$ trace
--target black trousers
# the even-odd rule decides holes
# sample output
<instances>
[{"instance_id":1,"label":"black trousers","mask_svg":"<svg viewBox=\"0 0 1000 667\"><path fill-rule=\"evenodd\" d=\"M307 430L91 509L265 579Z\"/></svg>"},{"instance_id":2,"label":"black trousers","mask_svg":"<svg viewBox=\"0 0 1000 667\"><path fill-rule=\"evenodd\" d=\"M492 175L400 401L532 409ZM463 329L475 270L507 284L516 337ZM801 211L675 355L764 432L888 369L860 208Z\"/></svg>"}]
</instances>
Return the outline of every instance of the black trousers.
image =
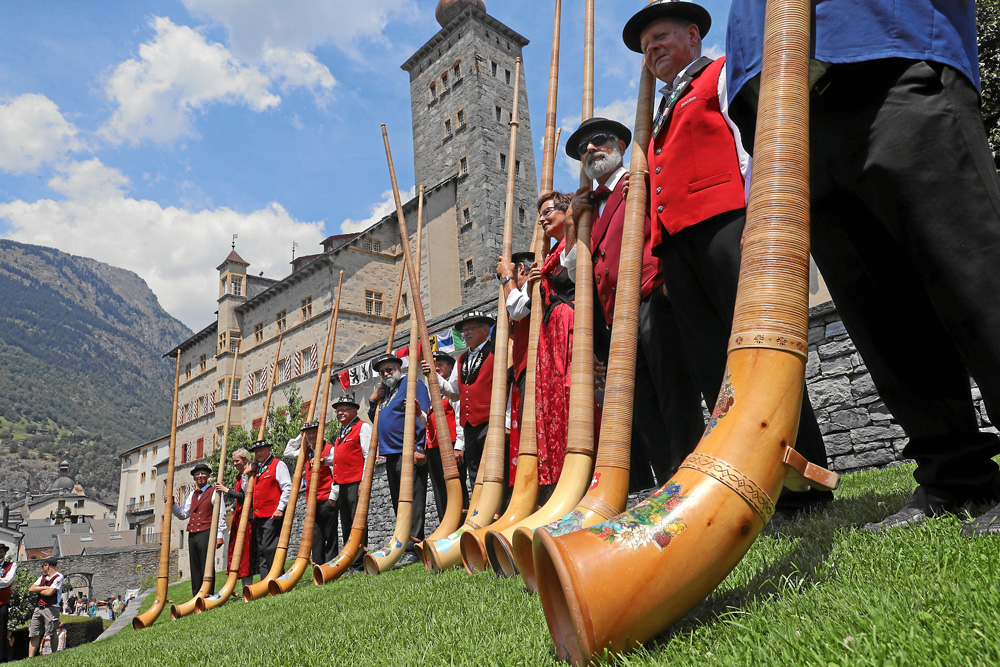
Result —
<instances>
[{"instance_id":1,"label":"black trousers","mask_svg":"<svg viewBox=\"0 0 1000 667\"><path fill-rule=\"evenodd\" d=\"M3 634L0 638L0 662L5 663L10 661L11 657L11 647L7 640L9 613L9 604L0 605L0 634Z\"/></svg>"},{"instance_id":2,"label":"black trousers","mask_svg":"<svg viewBox=\"0 0 1000 667\"><path fill-rule=\"evenodd\" d=\"M406 551L413 551L414 538L421 540L425 538L424 529L428 467L424 465L414 467L412 513L410 537L406 547ZM388 454L386 458L386 471L394 513L398 507L400 482L402 474L402 454Z\"/></svg>"},{"instance_id":3,"label":"black trousers","mask_svg":"<svg viewBox=\"0 0 1000 667\"><path fill-rule=\"evenodd\" d=\"M1000 450L998 436L980 431L970 391L969 374L976 379L990 415L1000 419L1000 276L1000 184L984 130L977 91L965 77L952 67L920 61L886 60L831 70L813 95L811 117L812 147L813 253L847 329L866 364L882 399L910 438L903 453L917 461L916 481L935 495L957 501L991 495L998 489L997 464L991 460Z\"/></svg>"},{"instance_id":4,"label":"black trousers","mask_svg":"<svg viewBox=\"0 0 1000 667\"><path fill-rule=\"evenodd\" d=\"M317 501L311 557L314 563L325 563L333 559L339 551L338 546L337 521L337 508L329 500Z\"/></svg>"},{"instance_id":5,"label":"black trousers","mask_svg":"<svg viewBox=\"0 0 1000 667\"><path fill-rule=\"evenodd\" d=\"M191 576L192 595L196 595L204 582L205 568L209 543L210 530L188 533L189 564ZM215 572L213 562L212 571L212 585L209 594L214 594Z\"/></svg>"},{"instance_id":6,"label":"black trousers","mask_svg":"<svg viewBox=\"0 0 1000 667\"><path fill-rule=\"evenodd\" d=\"M252 537L256 548L258 573L262 578L266 576L270 570L277 548L283 519L274 519L269 517L261 518L252 518L253 523ZM281 563L281 571L284 572L284 563Z\"/></svg>"},{"instance_id":7,"label":"black trousers","mask_svg":"<svg viewBox=\"0 0 1000 667\"><path fill-rule=\"evenodd\" d=\"M358 494L360 482L338 485L339 492L336 506L339 519L341 533L344 545L346 546L352 531L354 519L358 506ZM358 558L363 558L364 550L367 545L367 528L362 536L361 548L358 553Z\"/></svg>"},{"instance_id":8,"label":"black trousers","mask_svg":"<svg viewBox=\"0 0 1000 667\"><path fill-rule=\"evenodd\" d=\"M691 355L695 378L707 406L714 406L720 391L726 367L728 342L731 331L739 276L740 242L745 222L745 211L741 209L714 217L691 226L669 237L657 250L664 258L666 282L682 338ZM811 462L824 467L828 466L827 455L809 398L804 394L795 449ZM792 494L786 488L779 499L778 508L788 509L817 500L824 500L833 496L827 492L810 491Z\"/></svg>"},{"instance_id":9,"label":"black trousers","mask_svg":"<svg viewBox=\"0 0 1000 667\"><path fill-rule=\"evenodd\" d=\"M438 447L426 449L428 475L435 500L437 516L439 523L442 519L444 514L447 501L447 492L440 451Z\"/></svg>"}]
</instances>

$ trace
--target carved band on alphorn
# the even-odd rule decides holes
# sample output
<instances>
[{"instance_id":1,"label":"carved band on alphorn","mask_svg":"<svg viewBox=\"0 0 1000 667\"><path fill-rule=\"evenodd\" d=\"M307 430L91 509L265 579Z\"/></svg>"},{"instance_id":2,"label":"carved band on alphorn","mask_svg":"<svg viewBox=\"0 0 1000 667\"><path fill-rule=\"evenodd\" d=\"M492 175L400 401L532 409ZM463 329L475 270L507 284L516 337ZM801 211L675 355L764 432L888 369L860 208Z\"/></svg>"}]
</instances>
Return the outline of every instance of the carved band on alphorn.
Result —
<instances>
[{"instance_id":1,"label":"carved band on alphorn","mask_svg":"<svg viewBox=\"0 0 1000 667\"><path fill-rule=\"evenodd\" d=\"M685 458L680 467L692 469L703 473L715 479L730 488L743 498L751 508L759 514L765 524L769 521L775 510L775 504L762 487L732 465L722 460L703 453L694 452Z\"/></svg>"}]
</instances>

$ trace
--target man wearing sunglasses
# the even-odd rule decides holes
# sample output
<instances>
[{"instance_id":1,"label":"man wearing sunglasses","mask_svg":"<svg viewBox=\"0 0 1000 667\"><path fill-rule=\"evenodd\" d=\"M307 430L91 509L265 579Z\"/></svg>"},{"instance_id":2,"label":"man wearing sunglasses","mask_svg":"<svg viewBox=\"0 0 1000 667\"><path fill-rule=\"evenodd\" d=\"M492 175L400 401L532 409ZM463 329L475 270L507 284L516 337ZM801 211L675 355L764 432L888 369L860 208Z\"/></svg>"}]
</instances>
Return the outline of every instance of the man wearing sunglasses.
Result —
<instances>
[{"instance_id":1,"label":"man wearing sunglasses","mask_svg":"<svg viewBox=\"0 0 1000 667\"><path fill-rule=\"evenodd\" d=\"M664 278L660 259L652 254L649 215L645 221L632 429L632 458L630 487L634 490L653 487L652 469L659 484L666 482L696 445L704 428L700 396L687 353L682 343L671 303L663 288ZM623 154L631 140L631 133L627 127L613 120L595 117L583 122L569 138L566 145L566 154L582 163L583 172L592 180L591 186L582 188L575 194L569 213L574 225L584 210L593 210L590 245L595 276L595 297L599 306L595 310L594 326L595 352L600 359L607 361L610 342L610 328L614 320L622 238L625 216L625 193L629 173L623 168ZM575 275L575 245L566 256L570 275Z\"/></svg>"}]
</instances>

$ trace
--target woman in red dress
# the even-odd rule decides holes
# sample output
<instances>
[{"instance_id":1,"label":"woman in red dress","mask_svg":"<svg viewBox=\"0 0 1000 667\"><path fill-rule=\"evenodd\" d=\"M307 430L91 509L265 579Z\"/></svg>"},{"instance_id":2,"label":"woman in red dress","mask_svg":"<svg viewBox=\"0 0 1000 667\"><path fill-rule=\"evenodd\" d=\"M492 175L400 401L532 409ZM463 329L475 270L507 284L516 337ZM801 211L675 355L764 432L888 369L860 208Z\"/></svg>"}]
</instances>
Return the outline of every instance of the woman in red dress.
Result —
<instances>
[{"instance_id":1,"label":"woman in red dress","mask_svg":"<svg viewBox=\"0 0 1000 667\"><path fill-rule=\"evenodd\" d=\"M538 454L539 502L544 503L550 495L561 473L566 450L574 316L574 283L566 268L560 263L560 254L565 250L566 214L572 196L556 191L545 193L538 199L538 222L547 237L556 241L541 268L534 267L529 275L529 283L539 279L543 314L538 343L536 374L536 423Z\"/></svg>"},{"instance_id":2,"label":"woman in red dress","mask_svg":"<svg viewBox=\"0 0 1000 667\"><path fill-rule=\"evenodd\" d=\"M227 560L231 569L233 555L240 518L245 504L245 489L253 470L250 453L245 449L241 448L233 453L232 462L238 473L234 485L231 489L217 483L216 488L224 493L226 497L235 501L234 509L230 531L230 539ZM252 556L251 522L248 522L246 531L241 559L238 572L242 586L250 585L253 579L250 564L256 561Z\"/></svg>"}]
</instances>

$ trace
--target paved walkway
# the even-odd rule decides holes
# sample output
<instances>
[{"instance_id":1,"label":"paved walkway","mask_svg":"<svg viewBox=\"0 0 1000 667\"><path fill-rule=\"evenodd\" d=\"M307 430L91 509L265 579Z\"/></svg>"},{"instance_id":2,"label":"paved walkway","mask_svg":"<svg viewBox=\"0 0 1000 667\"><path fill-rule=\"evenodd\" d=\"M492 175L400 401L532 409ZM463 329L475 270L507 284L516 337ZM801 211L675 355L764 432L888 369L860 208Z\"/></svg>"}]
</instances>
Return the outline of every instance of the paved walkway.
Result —
<instances>
[{"instance_id":1,"label":"paved walkway","mask_svg":"<svg viewBox=\"0 0 1000 667\"><path fill-rule=\"evenodd\" d=\"M145 598L151 593L155 593L156 589L155 587L140 594L130 602L128 606L123 612L95 641L98 641L116 635L125 627L131 627L132 620L137 614Z\"/></svg>"}]
</instances>

